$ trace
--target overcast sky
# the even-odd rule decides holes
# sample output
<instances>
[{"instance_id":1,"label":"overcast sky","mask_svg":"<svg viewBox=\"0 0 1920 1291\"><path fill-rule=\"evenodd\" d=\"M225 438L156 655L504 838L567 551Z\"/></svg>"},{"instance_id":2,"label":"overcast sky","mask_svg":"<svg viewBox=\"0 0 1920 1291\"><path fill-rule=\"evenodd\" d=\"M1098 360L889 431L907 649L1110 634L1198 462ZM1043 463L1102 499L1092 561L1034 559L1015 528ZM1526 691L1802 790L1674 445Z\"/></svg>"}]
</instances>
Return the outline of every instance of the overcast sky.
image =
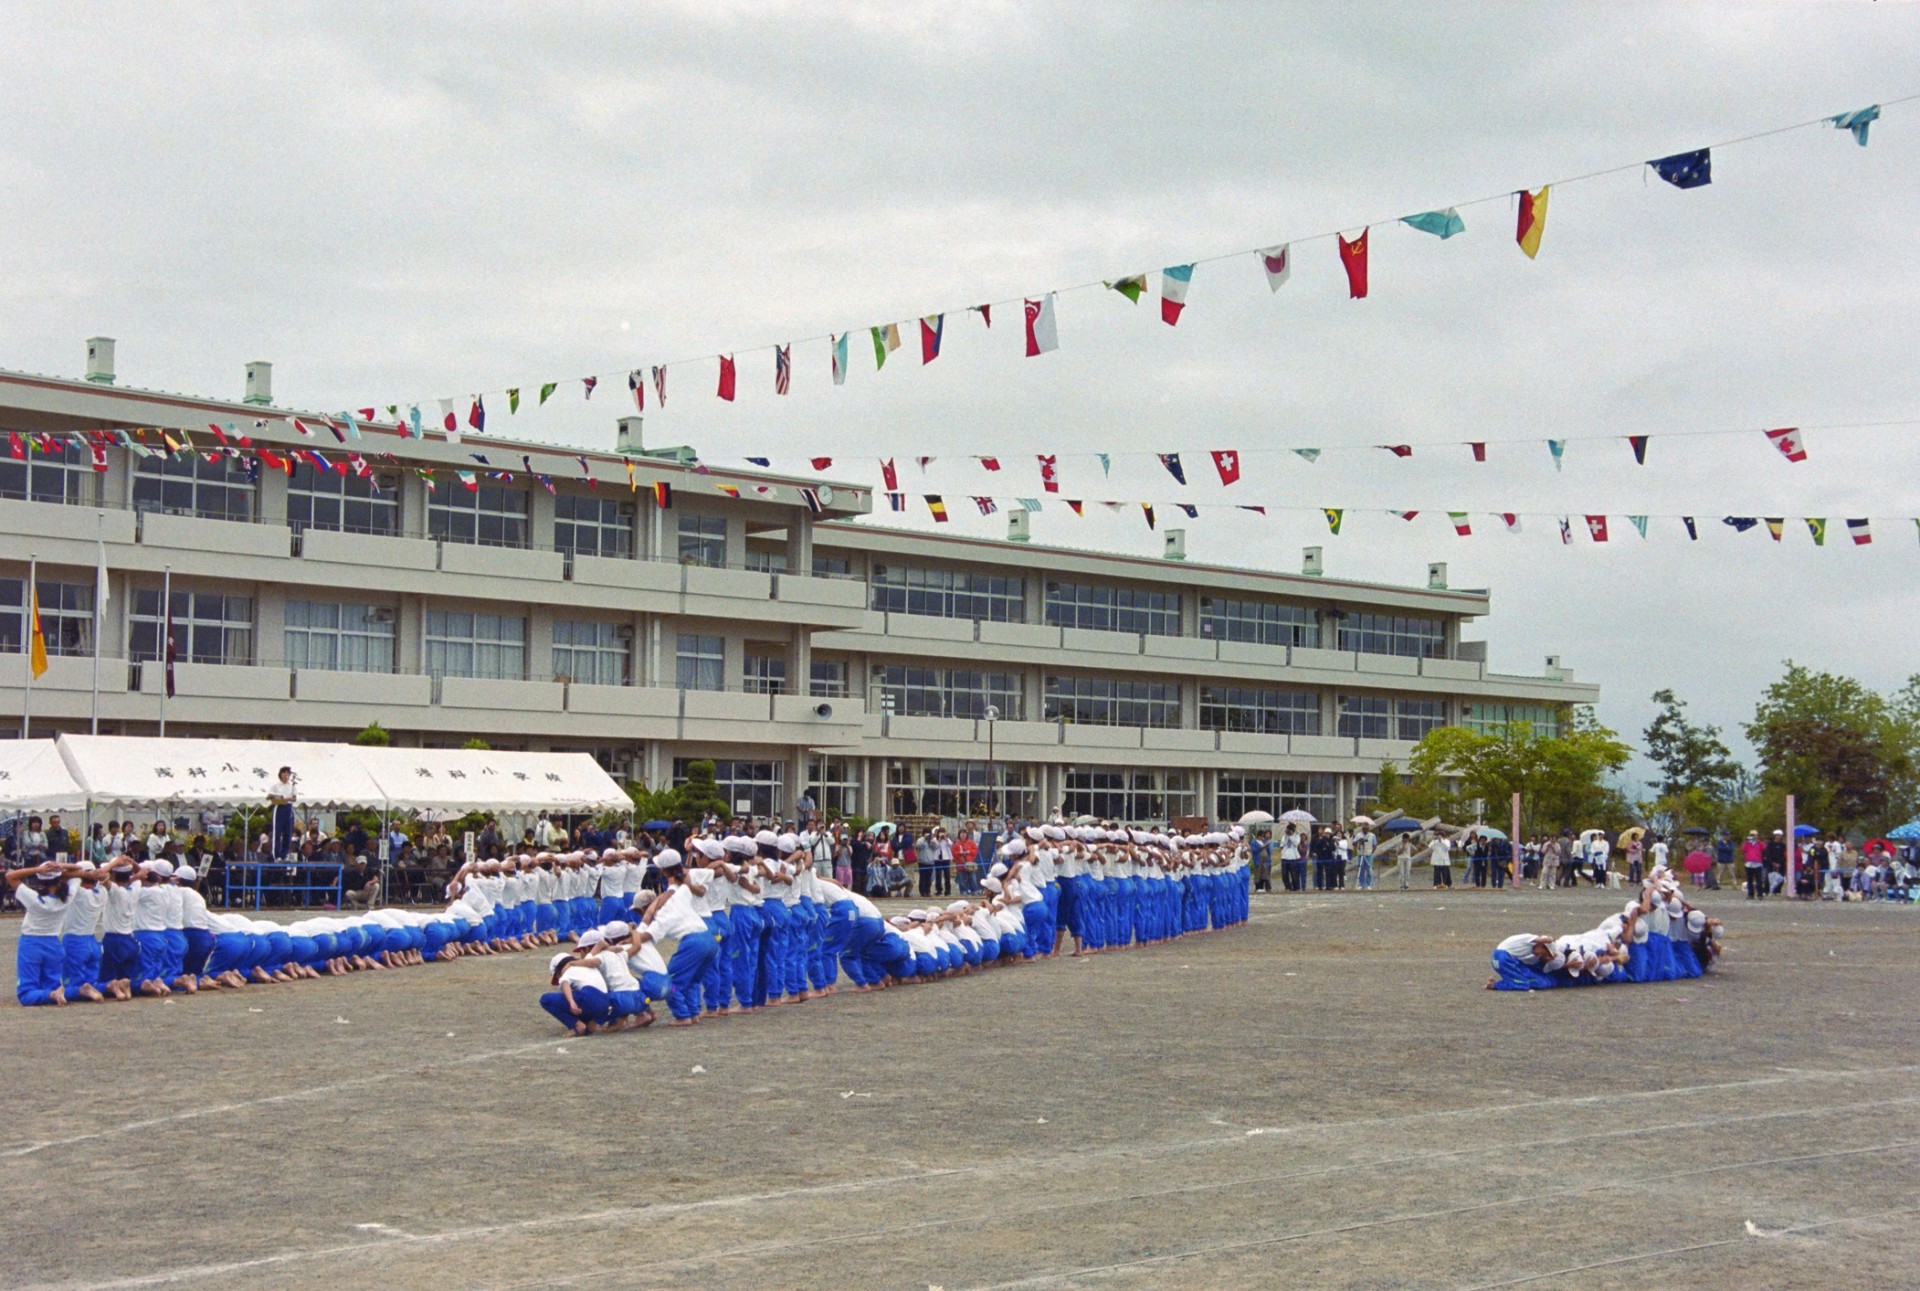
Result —
<instances>
[{"instance_id":1,"label":"overcast sky","mask_svg":"<svg viewBox=\"0 0 1920 1291\"><path fill-rule=\"evenodd\" d=\"M682 5L14 5L0 59L12 109L0 141L1 367L78 375L85 336L115 335L124 383L233 397L248 359L272 359L281 402L324 410L499 390L737 351L741 398L720 404L711 357L674 367L649 442L694 444L712 462L835 456L832 476L878 486L878 455L900 458L909 492L945 494L956 532L1003 533L967 495L1040 495L1034 452L1060 454L1064 497L1154 500L1197 558L1295 570L1304 544L1325 545L1330 575L1406 582L1445 559L1455 586L1491 587L1494 666L1533 673L1550 652L1604 688L1602 718L1637 734L1654 688L1673 686L1707 719L1734 728L1787 656L1891 689L1915 668L1919 427L1808 432L1809 462L1788 465L1757 428L1920 419L1912 384L1920 284L1920 102L1889 108L1864 150L1832 129L1806 129L1715 151L1711 187L1681 192L1634 170L1555 188L1538 261L1519 254L1509 200L1459 207L1467 232L1442 243L1393 219L1920 93L1920 11L1903 6L1225 5L768 4L706 0ZM876 374L865 327L1295 239L1294 280L1274 295L1251 255L1199 265L1180 325L1097 288L1059 298L1060 352L1024 359L1018 308L949 316L942 358L922 369L914 338ZM492 425L519 436L607 447L626 391L617 376L587 404L576 383L510 421L491 397ZM1051 499L1034 524L1040 541L1157 553L1138 509L1077 519ZM797 345L792 394L776 399L767 344L853 329L848 384L832 388L825 342ZM1372 223L1371 297L1349 302L1331 231ZM1556 514L1613 516L1610 543L1560 545ZM1725 514L1792 516L1785 543L1725 529ZM1217 447L1246 454L1246 478L1223 490L1205 456ZM1191 484L1179 489L1148 453L1181 451ZM1874 516L1874 545L1850 547L1841 519ZM1178 517L1171 502L1273 506ZM1812 547L1803 515L1833 519L1826 548ZM1643 469L1620 438L1640 432L1654 437ZM1348 508L1342 536L1328 537L1320 506ZM1473 537L1456 538L1444 511L1472 512ZM1529 512L1518 537L1503 532L1496 511ZM1543 442L1574 438L1557 473ZM1407 461L1365 446L1414 442ZM1317 465L1274 450L1325 447ZM1492 441L1485 465L1458 444ZM1701 517L1695 544L1673 516ZM1643 542L1625 516L1653 515Z\"/></svg>"}]
</instances>

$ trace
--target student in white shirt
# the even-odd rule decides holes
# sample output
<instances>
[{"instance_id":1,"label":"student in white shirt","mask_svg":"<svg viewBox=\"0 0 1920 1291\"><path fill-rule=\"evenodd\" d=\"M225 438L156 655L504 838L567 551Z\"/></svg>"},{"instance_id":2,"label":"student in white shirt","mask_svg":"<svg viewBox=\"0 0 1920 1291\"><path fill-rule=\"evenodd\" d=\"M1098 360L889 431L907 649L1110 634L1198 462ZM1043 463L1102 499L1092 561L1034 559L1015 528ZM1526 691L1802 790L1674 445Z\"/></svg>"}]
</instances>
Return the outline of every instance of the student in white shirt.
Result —
<instances>
[{"instance_id":1,"label":"student in white shirt","mask_svg":"<svg viewBox=\"0 0 1920 1291\"><path fill-rule=\"evenodd\" d=\"M696 906L712 876L712 870L684 866L680 854L669 847L656 854L653 862L669 886L654 899L641 919L655 940L677 942L668 966L670 985L667 1002L674 1017L672 1027L697 1024L701 1010L701 981L718 948Z\"/></svg>"},{"instance_id":2,"label":"student in white shirt","mask_svg":"<svg viewBox=\"0 0 1920 1291\"><path fill-rule=\"evenodd\" d=\"M99 883L101 876L92 861L82 861L77 863L80 873L69 879L66 909L61 931L64 991L69 1001L77 998L94 1001L127 998L102 980L102 946L100 935L104 923L107 898Z\"/></svg>"},{"instance_id":3,"label":"student in white shirt","mask_svg":"<svg viewBox=\"0 0 1920 1291\"><path fill-rule=\"evenodd\" d=\"M597 966L590 964L563 950L550 960L551 985L558 988L542 996L540 1006L576 1036L598 1033L610 1019L612 1007L605 978Z\"/></svg>"},{"instance_id":4,"label":"student in white shirt","mask_svg":"<svg viewBox=\"0 0 1920 1291\"><path fill-rule=\"evenodd\" d=\"M66 865L50 860L40 864L7 871L5 877L24 913L19 935L16 960L16 999L23 1006L64 1006L68 1001L63 984L64 956L62 933L67 913L69 880L81 872L77 865Z\"/></svg>"}]
</instances>

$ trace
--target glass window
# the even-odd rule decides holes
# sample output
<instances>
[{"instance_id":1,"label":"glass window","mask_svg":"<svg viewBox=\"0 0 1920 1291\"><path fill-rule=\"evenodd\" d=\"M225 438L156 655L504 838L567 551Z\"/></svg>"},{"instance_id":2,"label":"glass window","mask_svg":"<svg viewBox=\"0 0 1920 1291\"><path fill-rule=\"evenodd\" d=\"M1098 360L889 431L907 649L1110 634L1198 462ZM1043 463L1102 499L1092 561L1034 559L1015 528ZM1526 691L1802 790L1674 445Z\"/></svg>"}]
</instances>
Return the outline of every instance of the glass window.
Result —
<instances>
[{"instance_id":1,"label":"glass window","mask_svg":"<svg viewBox=\"0 0 1920 1291\"><path fill-rule=\"evenodd\" d=\"M427 511L428 537L467 544L524 548L530 546L529 497L526 490L483 482L477 489L453 488L439 490L429 496Z\"/></svg>"},{"instance_id":2,"label":"glass window","mask_svg":"<svg viewBox=\"0 0 1920 1291\"><path fill-rule=\"evenodd\" d=\"M934 567L876 564L873 568L869 605L873 610L920 615L1003 622L1025 622L1024 578L996 573L954 570Z\"/></svg>"},{"instance_id":3,"label":"glass window","mask_svg":"<svg viewBox=\"0 0 1920 1291\"><path fill-rule=\"evenodd\" d=\"M560 493L555 498L554 549L559 552L624 559L632 556L636 508L631 501L591 494Z\"/></svg>"},{"instance_id":4,"label":"glass window","mask_svg":"<svg viewBox=\"0 0 1920 1291\"><path fill-rule=\"evenodd\" d=\"M170 594L176 659L207 664L246 665L253 662L253 598L212 591L190 591L175 587ZM157 588L134 589L129 619L129 656L136 661L156 661L162 658L161 642L164 618L161 607L161 590Z\"/></svg>"},{"instance_id":5,"label":"glass window","mask_svg":"<svg viewBox=\"0 0 1920 1291\"><path fill-rule=\"evenodd\" d=\"M92 654L94 615L94 587L92 583L59 583L43 577L38 579L40 622L47 654L57 656L84 656ZM25 576L9 578L0 578L0 653L23 653L32 634Z\"/></svg>"},{"instance_id":6,"label":"glass window","mask_svg":"<svg viewBox=\"0 0 1920 1291\"><path fill-rule=\"evenodd\" d=\"M837 697L846 696L850 693L848 685L848 666L846 660L813 658L810 668L810 695L824 697Z\"/></svg>"},{"instance_id":7,"label":"glass window","mask_svg":"<svg viewBox=\"0 0 1920 1291\"><path fill-rule=\"evenodd\" d=\"M1396 738L1403 741L1418 741L1430 732L1447 724L1446 701L1442 699L1422 699L1400 698L1394 701L1394 711Z\"/></svg>"},{"instance_id":8,"label":"glass window","mask_svg":"<svg viewBox=\"0 0 1920 1291\"><path fill-rule=\"evenodd\" d=\"M682 563L722 568L727 562L727 521L722 517L681 514L678 523L679 556Z\"/></svg>"},{"instance_id":9,"label":"glass window","mask_svg":"<svg viewBox=\"0 0 1920 1291\"><path fill-rule=\"evenodd\" d=\"M1236 821L1250 811L1265 810L1277 817L1285 811L1298 809L1308 811L1320 821L1327 822L1336 819L1335 777L1328 773L1289 775L1223 775L1219 778L1215 810L1215 819Z\"/></svg>"},{"instance_id":10,"label":"glass window","mask_svg":"<svg viewBox=\"0 0 1920 1291\"><path fill-rule=\"evenodd\" d=\"M1049 581L1046 586L1046 622L1050 625L1105 631L1174 636L1181 635L1181 597L1180 593L1100 584L1086 584Z\"/></svg>"},{"instance_id":11,"label":"glass window","mask_svg":"<svg viewBox=\"0 0 1920 1291\"><path fill-rule=\"evenodd\" d=\"M1018 673L893 665L885 665L881 672L879 707L898 715L982 719L989 704L998 710L999 720L1021 721L1025 712L1022 681Z\"/></svg>"},{"instance_id":12,"label":"glass window","mask_svg":"<svg viewBox=\"0 0 1920 1291\"><path fill-rule=\"evenodd\" d=\"M396 611L390 607L358 602L288 601L285 605L285 663L291 669L387 673L394 671Z\"/></svg>"},{"instance_id":13,"label":"glass window","mask_svg":"<svg viewBox=\"0 0 1920 1291\"><path fill-rule=\"evenodd\" d=\"M322 472L306 463L299 463L289 480L287 506L289 524L297 533L309 529L393 536L399 532L398 481L389 475L389 488L380 488L377 475L363 477L352 473Z\"/></svg>"},{"instance_id":14,"label":"glass window","mask_svg":"<svg viewBox=\"0 0 1920 1291\"><path fill-rule=\"evenodd\" d=\"M1317 613L1309 607L1264 601L1208 597L1202 599L1201 634L1219 640L1279 646L1319 647L1321 636Z\"/></svg>"},{"instance_id":15,"label":"glass window","mask_svg":"<svg viewBox=\"0 0 1920 1291\"><path fill-rule=\"evenodd\" d=\"M1045 680L1046 719L1084 724L1172 728L1181 726L1181 687L1176 683L1048 675Z\"/></svg>"},{"instance_id":16,"label":"glass window","mask_svg":"<svg viewBox=\"0 0 1920 1291\"><path fill-rule=\"evenodd\" d=\"M0 457L0 498L82 505L96 505L98 496L90 450L76 439L59 439L59 451L47 454L36 444L28 445L25 458Z\"/></svg>"},{"instance_id":17,"label":"glass window","mask_svg":"<svg viewBox=\"0 0 1920 1291\"><path fill-rule=\"evenodd\" d=\"M847 577L850 573L850 560L844 555L816 552L813 557L812 566L813 575L817 577Z\"/></svg>"},{"instance_id":18,"label":"glass window","mask_svg":"<svg viewBox=\"0 0 1920 1291\"><path fill-rule=\"evenodd\" d=\"M553 626L552 666L555 679L588 685L627 686L631 681L631 631L618 623L595 621L556 620Z\"/></svg>"},{"instance_id":19,"label":"glass window","mask_svg":"<svg viewBox=\"0 0 1920 1291\"><path fill-rule=\"evenodd\" d=\"M857 758L831 757L816 754L810 757L808 767L808 786L817 809L830 817L842 817L858 814L860 797L860 767Z\"/></svg>"},{"instance_id":20,"label":"glass window","mask_svg":"<svg viewBox=\"0 0 1920 1291\"><path fill-rule=\"evenodd\" d=\"M1066 816L1093 815L1099 819L1132 824L1165 824L1176 818L1198 815L1198 795L1195 773L1180 771L1149 771L1071 767L1066 770L1064 808Z\"/></svg>"},{"instance_id":21,"label":"glass window","mask_svg":"<svg viewBox=\"0 0 1920 1291\"><path fill-rule=\"evenodd\" d=\"M1343 695L1339 698L1337 732L1339 736L1378 739L1391 739L1392 723L1392 701L1386 696Z\"/></svg>"},{"instance_id":22,"label":"glass window","mask_svg":"<svg viewBox=\"0 0 1920 1291\"><path fill-rule=\"evenodd\" d=\"M1536 704L1469 703L1466 707L1465 726L1478 733L1498 733L1515 724L1527 723L1534 735L1546 738L1558 738L1561 732L1562 710L1554 705Z\"/></svg>"},{"instance_id":23,"label":"glass window","mask_svg":"<svg viewBox=\"0 0 1920 1291\"><path fill-rule=\"evenodd\" d=\"M683 690L697 690L716 691L725 689L725 638L718 636L679 634L677 641L677 687Z\"/></svg>"},{"instance_id":24,"label":"glass window","mask_svg":"<svg viewBox=\"0 0 1920 1291\"><path fill-rule=\"evenodd\" d=\"M768 694L783 694L786 689L787 661L783 655L749 652L744 659L744 689L749 692Z\"/></svg>"},{"instance_id":25,"label":"glass window","mask_svg":"<svg viewBox=\"0 0 1920 1291\"><path fill-rule=\"evenodd\" d=\"M788 563L786 550L761 547L750 547L746 554L746 568L753 571L771 573L783 573L787 571Z\"/></svg>"},{"instance_id":26,"label":"glass window","mask_svg":"<svg viewBox=\"0 0 1920 1291\"><path fill-rule=\"evenodd\" d=\"M1277 734L1319 735L1321 729L1320 696L1314 691L1266 689L1250 687L1202 685L1199 701L1199 724L1202 729Z\"/></svg>"},{"instance_id":27,"label":"glass window","mask_svg":"<svg viewBox=\"0 0 1920 1291\"><path fill-rule=\"evenodd\" d=\"M427 670L431 675L489 679L525 680L527 673L527 620L522 616L429 609L426 614L425 638Z\"/></svg>"},{"instance_id":28,"label":"glass window","mask_svg":"<svg viewBox=\"0 0 1920 1291\"><path fill-rule=\"evenodd\" d=\"M714 759L716 787L736 814L769 817L777 814L783 807L783 763L775 761L758 761ZM695 758L674 758L674 784L686 783L686 766Z\"/></svg>"},{"instance_id":29,"label":"glass window","mask_svg":"<svg viewBox=\"0 0 1920 1291\"><path fill-rule=\"evenodd\" d=\"M135 510L236 521L251 521L255 515L257 461L245 462L217 454L211 461L196 452L172 456L149 457L139 460L132 486Z\"/></svg>"},{"instance_id":30,"label":"glass window","mask_svg":"<svg viewBox=\"0 0 1920 1291\"><path fill-rule=\"evenodd\" d=\"M1338 636L1338 649L1367 653L1411 657L1441 658L1445 656L1445 625L1436 619L1364 613L1353 613L1340 620Z\"/></svg>"},{"instance_id":31,"label":"glass window","mask_svg":"<svg viewBox=\"0 0 1920 1291\"><path fill-rule=\"evenodd\" d=\"M929 759L920 761L891 762L887 765L885 789L889 811L895 815L933 814L952 821L1004 814L1032 819L1038 812L1038 795L1032 767L1018 764Z\"/></svg>"}]
</instances>

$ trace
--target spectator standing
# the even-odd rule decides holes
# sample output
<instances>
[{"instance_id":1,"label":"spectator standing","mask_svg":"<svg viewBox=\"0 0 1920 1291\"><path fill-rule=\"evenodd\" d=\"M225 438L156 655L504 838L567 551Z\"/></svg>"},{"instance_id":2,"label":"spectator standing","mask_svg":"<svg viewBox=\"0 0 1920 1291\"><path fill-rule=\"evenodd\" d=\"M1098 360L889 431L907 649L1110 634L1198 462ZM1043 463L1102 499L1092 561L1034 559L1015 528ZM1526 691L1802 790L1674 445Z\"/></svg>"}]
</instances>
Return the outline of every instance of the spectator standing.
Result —
<instances>
[{"instance_id":1,"label":"spectator standing","mask_svg":"<svg viewBox=\"0 0 1920 1291\"><path fill-rule=\"evenodd\" d=\"M1270 834L1262 832L1256 834L1249 845L1250 865L1252 872L1253 890L1271 892L1271 876L1273 843Z\"/></svg>"},{"instance_id":2,"label":"spectator standing","mask_svg":"<svg viewBox=\"0 0 1920 1291\"><path fill-rule=\"evenodd\" d=\"M1304 889L1306 863L1302 853L1301 839L1294 824L1288 823L1279 846L1282 865L1283 889L1289 891L1300 891Z\"/></svg>"},{"instance_id":3,"label":"spectator standing","mask_svg":"<svg viewBox=\"0 0 1920 1291\"><path fill-rule=\"evenodd\" d=\"M1432 877L1432 885L1436 890L1442 887L1452 889L1452 866L1451 843L1443 836L1436 836L1429 846L1427 859L1431 867Z\"/></svg>"},{"instance_id":4,"label":"spectator standing","mask_svg":"<svg viewBox=\"0 0 1920 1291\"><path fill-rule=\"evenodd\" d=\"M923 833L914 840L913 851L919 896L931 897L935 866L937 862L937 844L931 834Z\"/></svg>"},{"instance_id":5,"label":"spectator standing","mask_svg":"<svg viewBox=\"0 0 1920 1291\"><path fill-rule=\"evenodd\" d=\"M972 821L964 823L953 842L953 857L958 888L961 895L975 895L983 890L979 882L978 846Z\"/></svg>"},{"instance_id":6,"label":"spectator standing","mask_svg":"<svg viewBox=\"0 0 1920 1291\"><path fill-rule=\"evenodd\" d=\"M1364 825L1352 836L1351 849L1356 859L1356 885L1361 890L1370 892L1374 883L1374 863L1377 839L1370 827Z\"/></svg>"}]
</instances>

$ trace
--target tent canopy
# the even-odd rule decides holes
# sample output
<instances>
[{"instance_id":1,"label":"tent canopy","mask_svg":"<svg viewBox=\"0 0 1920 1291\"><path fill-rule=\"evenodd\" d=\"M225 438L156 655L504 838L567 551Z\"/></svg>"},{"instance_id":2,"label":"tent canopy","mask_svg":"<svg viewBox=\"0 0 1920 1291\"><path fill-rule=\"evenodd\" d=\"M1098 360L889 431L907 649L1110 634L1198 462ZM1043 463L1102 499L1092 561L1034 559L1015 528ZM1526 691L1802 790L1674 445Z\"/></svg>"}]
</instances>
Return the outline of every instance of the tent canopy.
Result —
<instances>
[{"instance_id":1,"label":"tent canopy","mask_svg":"<svg viewBox=\"0 0 1920 1291\"><path fill-rule=\"evenodd\" d=\"M61 756L55 740L10 740L0 740L0 809L48 812L84 810L87 795L71 774Z\"/></svg>"},{"instance_id":2,"label":"tent canopy","mask_svg":"<svg viewBox=\"0 0 1920 1291\"><path fill-rule=\"evenodd\" d=\"M113 807L157 807L173 805L265 809L268 791L283 764L294 769L299 804L317 809L378 808L387 797L355 755L360 751L351 745L255 740L62 735L58 743L67 766L92 803Z\"/></svg>"},{"instance_id":3,"label":"tent canopy","mask_svg":"<svg viewBox=\"0 0 1920 1291\"><path fill-rule=\"evenodd\" d=\"M631 799L588 754L455 749L366 748L347 746L360 758L393 810L436 808L507 813L547 811L574 812L632 809Z\"/></svg>"}]
</instances>

